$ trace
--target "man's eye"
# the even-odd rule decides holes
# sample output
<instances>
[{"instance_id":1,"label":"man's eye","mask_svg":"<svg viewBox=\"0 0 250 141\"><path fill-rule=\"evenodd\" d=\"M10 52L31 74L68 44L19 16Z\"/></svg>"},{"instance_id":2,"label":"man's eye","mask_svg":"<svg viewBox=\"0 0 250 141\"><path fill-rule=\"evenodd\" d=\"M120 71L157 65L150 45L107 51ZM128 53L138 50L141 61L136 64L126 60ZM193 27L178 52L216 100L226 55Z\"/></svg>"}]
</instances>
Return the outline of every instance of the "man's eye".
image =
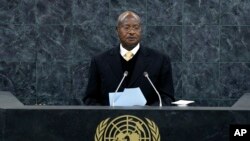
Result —
<instances>
[{"instance_id":1,"label":"man's eye","mask_svg":"<svg viewBox=\"0 0 250 141\"><path fill-rule=\"evenodd\" d=\"M124 29L129 29L131 27L125 26Z\"/></svg>"},{"instance_id":2,"label":"man's eye","mask_svg":"<svg viewBox=\"0 0 250 141\"><path fill-rule=\"evenodd\" d=\"M138 30L140 27L139 26L135 26L134 29Z\"/></svg>"}]
</instances>

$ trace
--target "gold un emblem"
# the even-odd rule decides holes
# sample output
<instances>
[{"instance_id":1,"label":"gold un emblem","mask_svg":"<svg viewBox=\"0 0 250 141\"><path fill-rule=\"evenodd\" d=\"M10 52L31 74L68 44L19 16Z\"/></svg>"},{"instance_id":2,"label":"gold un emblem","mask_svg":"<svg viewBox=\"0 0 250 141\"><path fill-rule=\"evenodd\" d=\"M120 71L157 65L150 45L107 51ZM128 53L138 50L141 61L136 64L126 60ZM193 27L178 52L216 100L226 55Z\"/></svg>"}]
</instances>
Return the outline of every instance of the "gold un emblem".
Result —
<instances>
[{"instance_id":1,"label":"gold un emblem","mask_svg":"<svg viewBox=\"0 0 250 141\"><path fill-rule=\"evenodd\" d=\"M145 122L139 118L135 116L129 115L123 115L111 120L108 118L102 121L101 122L98 126L96 130L95 139L95 141L160 141L160 137L159 130L156 124L152 121L146 118L145 117Z\"/></svg>"}]
</instances>

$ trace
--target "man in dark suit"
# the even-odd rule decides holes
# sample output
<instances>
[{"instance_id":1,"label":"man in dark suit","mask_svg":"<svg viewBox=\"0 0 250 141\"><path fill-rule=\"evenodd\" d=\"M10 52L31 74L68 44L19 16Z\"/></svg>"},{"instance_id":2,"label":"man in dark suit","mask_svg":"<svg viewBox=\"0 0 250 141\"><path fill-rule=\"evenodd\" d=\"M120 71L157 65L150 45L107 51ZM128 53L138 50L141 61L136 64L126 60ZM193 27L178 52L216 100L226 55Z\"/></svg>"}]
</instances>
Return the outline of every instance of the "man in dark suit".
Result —
<instances>
[{"instance_id":1,"label":"man in dark suit","mask_svg":"<svg viewBox=\"0 0 250 141\"><path fill-rule=\"evenodd\" d=\"M83 100L86 105L110 105L109 100L109 92L114 92L122 78L125 71L128 71L128 75L124 80L119 90L122 91L126 88L134 88L139 87L143 93L147 101L146 105L158 105L159 101L158 97L156 93L145 76L143 74L147 72L152 81L156 88L159 92L162 99L163 105L170 105L170 102L174 100L174 90L173 86L171 65L169 57L160 53L159 52L141 45L140 46L141 34L142 30L140 17L135 13L130 11L126 11L119 16L116 29L120 40L120 46L111 49L95 57L91 60L90 75L88 84L85 96Z\"/></svg>"}]
</instances>

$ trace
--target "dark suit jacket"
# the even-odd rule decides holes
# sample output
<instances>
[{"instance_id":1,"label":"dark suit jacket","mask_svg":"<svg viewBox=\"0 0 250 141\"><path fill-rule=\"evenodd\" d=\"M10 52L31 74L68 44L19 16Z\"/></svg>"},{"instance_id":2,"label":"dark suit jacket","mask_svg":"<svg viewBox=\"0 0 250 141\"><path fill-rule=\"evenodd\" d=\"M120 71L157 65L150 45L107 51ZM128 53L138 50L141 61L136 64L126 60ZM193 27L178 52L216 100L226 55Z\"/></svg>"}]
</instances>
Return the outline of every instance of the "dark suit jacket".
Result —
<instances>
[{"instance_id":1,"label":"dark suit jacket","mask_svg":"<svg viewBox=\"0 0 250 141\"><path fill-rule=\"evenodd\" d=\"M174 90L173 86L171 65L169 57L158 52L152 49L141 46L140 49L140 53L138 54L134 69L132 74L129 71L128 75L132 75L130 81L127 88L132 88L139 87L143 93L147 101L147 105L157 105L159 101L156 93L153 88L143 74L144 72L148 72L149 76L156 87L160 94L162 99L163 105L169 105L174 99ZM118 46L109 50L95 57L91 60L89 80L85 96L83 100L86 105L109 105L109 99L108 92L114 92L116 89L123 76L122 67L120 57L120 50ZM123 91L124 87L122 87L118 90Z\"/></svg>"}]
</instances>

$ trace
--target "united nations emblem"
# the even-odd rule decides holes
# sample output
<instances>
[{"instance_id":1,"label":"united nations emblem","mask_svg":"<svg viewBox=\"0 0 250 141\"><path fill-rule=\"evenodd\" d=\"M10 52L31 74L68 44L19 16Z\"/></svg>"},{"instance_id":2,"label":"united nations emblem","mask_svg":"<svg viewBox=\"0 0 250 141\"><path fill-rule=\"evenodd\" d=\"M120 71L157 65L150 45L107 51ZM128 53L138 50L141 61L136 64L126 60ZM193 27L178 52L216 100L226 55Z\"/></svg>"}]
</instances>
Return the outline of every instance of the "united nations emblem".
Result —
<instances>
[{"instance_id":1,"label":"united nations emblem","mask_svg":"<svg viewBox=\"0 0 250 141\"><path fill-rule=\"evenodd\" d=\"M156 124L152 121L146 118L145 117L145 121L135 116L129 115L124 115L116 118L112 120L110 118L104 119L106 120L101 121L96 130L95 139L95 141L160 141L160 137L159 130Z\"/></svg>"}]
</instances>

